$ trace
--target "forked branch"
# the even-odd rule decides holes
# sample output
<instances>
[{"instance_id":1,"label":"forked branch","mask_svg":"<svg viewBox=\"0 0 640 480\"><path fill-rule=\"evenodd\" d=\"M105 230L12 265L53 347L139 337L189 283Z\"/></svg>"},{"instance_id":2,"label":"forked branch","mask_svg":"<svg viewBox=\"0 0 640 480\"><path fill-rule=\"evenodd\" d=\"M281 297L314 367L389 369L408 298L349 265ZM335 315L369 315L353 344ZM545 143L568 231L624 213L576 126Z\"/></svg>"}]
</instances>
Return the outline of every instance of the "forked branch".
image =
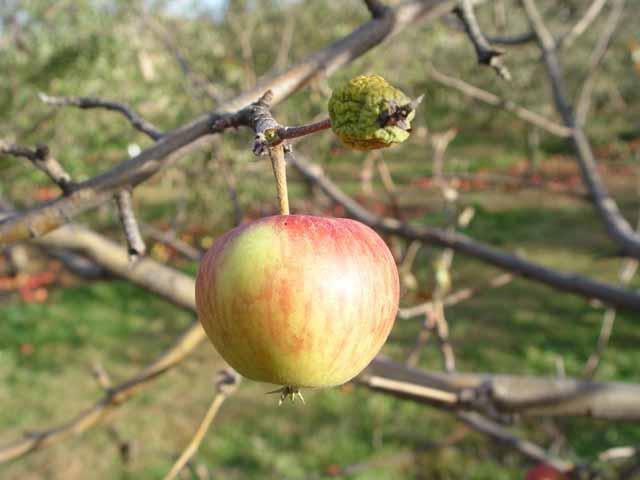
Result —
<instances>
[{"instance_id":1,"label":"forked branch","mask_svg":"<svg viewBox=\"0 0 640 480\"><path fill-rule=\"evenodd\" d=\"M565 124L571 131L571 140L577 161L580 167L584 183L588 189L592 200L603 222L610 237L621 246L628 255L640 259L640 236L631 226L621 213L616 202L609 194L605 185L598 172L596 160L588 138L583 129L575 120L573 109L569 102L562 69L557 53L557 46L553 36L546 26L544 21L533 0L520 0L537 40L551 85L555 105Z\"/></svg>"},{"instance_id":2,"label":"forked branch","mask_svg":"<svg viewBox=\"0 0 640 480\"><path fill-rule=\"evenodd\" d=\"M493 68L499 76L505 80L511 80L511 75L509 71L502 61L502 57L505 51L492 47L480 28L474 12L472 0L459 0L459 6L454 10L463 24L465 30L475 49L479 64L489 66Z\"/></svg>"}]
</instances>

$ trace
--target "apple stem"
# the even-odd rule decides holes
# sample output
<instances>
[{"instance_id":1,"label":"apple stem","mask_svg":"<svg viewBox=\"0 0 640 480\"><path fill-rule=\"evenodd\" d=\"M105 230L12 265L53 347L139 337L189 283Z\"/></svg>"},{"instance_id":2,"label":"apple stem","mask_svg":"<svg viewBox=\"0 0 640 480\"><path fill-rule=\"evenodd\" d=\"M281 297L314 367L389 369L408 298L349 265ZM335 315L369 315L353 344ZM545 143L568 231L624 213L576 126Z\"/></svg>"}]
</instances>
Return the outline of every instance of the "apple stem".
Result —
<instances>
[{"instance_id":1,"label":"apple stem","mask_svg":"<svg viewBox=\"0 0 640 480\"><path fill-rule=\"evenodd\" d=\"M281 127L277 129L278 138L282 140L295 138L308 135L317 132L331 128L331 122L329 118L327 118L314 123L296 126L286 127Z\"/></svg>"},{"instance_id":2,"label":"apple stem","mask_svg":"<svg viewBox=\"0 0 640 480\"><path fill-rule=\"evenodd\" d=\"M286 174L286 163L284 155L284 148L282 144L269 148L269 153L271 160L276 183L277 194L279 209L281 215L289 215L290 212L289 207L287 183Z\"/></svg>"}]
</instances>

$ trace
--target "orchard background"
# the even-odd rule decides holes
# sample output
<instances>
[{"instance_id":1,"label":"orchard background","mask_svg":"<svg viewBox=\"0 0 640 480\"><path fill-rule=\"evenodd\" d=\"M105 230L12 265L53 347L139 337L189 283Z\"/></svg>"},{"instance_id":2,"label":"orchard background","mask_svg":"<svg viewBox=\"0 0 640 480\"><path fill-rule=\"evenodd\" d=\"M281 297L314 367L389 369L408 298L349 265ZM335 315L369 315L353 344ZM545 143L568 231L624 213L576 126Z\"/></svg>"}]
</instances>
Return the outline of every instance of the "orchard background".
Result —
<instances>
[{"instance_id":1,"label":"orchard background","mask_svg":"<svg viewBox=\"0 0 640 480\"><path fill-rule=\"evenodd\" d=\"M0 281L0 473L1 479L163 478L189 443L214 396L225 401L198 450L179 473L179 478L519 479L536 463L552 463L572 478L640 478L640 379L639 282L635 276L640 240L633 231L639 211L640 101L640 44L637 0L502 0L477 2L470 18L467 1L268 1L6 0L0 3L0 188L2 203ZM401 275L401 311L378 362L353 383L334 389L304 392L307 403L278 406L267 385L246 381L225 386L216 374L226 367L194 322L192 283L202 251L232 226L278 212L270 161L253 153L254 133L243 115L225 116L222 112L240 112L270 89L274 92L273 117L284 126L324 119L331 90L355 75L377 73L412 97L424 94L409 140L393 148L366 153L348 150L329 130L295 140L288 161L291 212L357 218L378 228L395 255ZM454 372L510 374L518 377L465 377ZM124 235L118 212L139 228ZM180 128L200 118L200 127Z\"/></svg>"}]
</instances>

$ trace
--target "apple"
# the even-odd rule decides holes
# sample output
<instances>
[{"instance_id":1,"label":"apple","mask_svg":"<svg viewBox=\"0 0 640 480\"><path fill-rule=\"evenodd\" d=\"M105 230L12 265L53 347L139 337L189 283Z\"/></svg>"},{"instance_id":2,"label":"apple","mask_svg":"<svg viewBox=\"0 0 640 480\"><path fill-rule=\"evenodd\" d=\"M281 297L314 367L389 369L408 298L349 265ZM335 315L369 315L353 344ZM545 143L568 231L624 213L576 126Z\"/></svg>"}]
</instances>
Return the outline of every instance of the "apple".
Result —
<instances>
[{"instance_id":1,"label":"apple","mask_svg":"<svg viewBox=\"0 0 640 480\"><path fill-rule=\"evenodd\" d=\"M260 219L229 231L213 244L202 260L196 282L196 301L199 318L209 338L222 357L241 374L249 379L286 386L280 391L296 394L299 387L324 387L340 385L350 380L365 368L385 343L395 320L399 299L399 276L392 254L378 234L367 226L354 220L301 215L280 215Z\"/></svg>"},{"instance_id":2,"label":"apple","mask_svg":"<svg viewBox=\"0 0 640 480\"><path fill-rule=\"evenodd\" d=\"M549 465L541 463L529 469L527 473L526 480L566 480L567 478L564 474L555 468Z\"/></svg>"}]
</instances>

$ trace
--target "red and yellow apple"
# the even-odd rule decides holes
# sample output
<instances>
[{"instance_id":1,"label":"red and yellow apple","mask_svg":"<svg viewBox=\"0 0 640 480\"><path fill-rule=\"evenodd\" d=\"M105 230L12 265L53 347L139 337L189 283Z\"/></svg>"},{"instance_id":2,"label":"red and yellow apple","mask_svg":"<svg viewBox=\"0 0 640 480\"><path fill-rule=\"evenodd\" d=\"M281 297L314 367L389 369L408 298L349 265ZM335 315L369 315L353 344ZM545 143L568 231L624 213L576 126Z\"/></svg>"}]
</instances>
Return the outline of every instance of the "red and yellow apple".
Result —
<instances>
[{"instance_id":1,"label":"red and yellow apple","mask_svg":"<svg viewBox=\"0 0 640 480\"><path fill-rule=\"evenodd\" d=\"M292 387L325 387L343 384L361 372L379 351L388 337L396 316L399 298L398 271L389 249L376 232L361 223L352 220L299 215L281 215L263 218L231 230L215 242L202 260L196 282L196 299L199 318L208 336L222 357L243 376L254 380Z\"/></svg>"}]
</instances>

